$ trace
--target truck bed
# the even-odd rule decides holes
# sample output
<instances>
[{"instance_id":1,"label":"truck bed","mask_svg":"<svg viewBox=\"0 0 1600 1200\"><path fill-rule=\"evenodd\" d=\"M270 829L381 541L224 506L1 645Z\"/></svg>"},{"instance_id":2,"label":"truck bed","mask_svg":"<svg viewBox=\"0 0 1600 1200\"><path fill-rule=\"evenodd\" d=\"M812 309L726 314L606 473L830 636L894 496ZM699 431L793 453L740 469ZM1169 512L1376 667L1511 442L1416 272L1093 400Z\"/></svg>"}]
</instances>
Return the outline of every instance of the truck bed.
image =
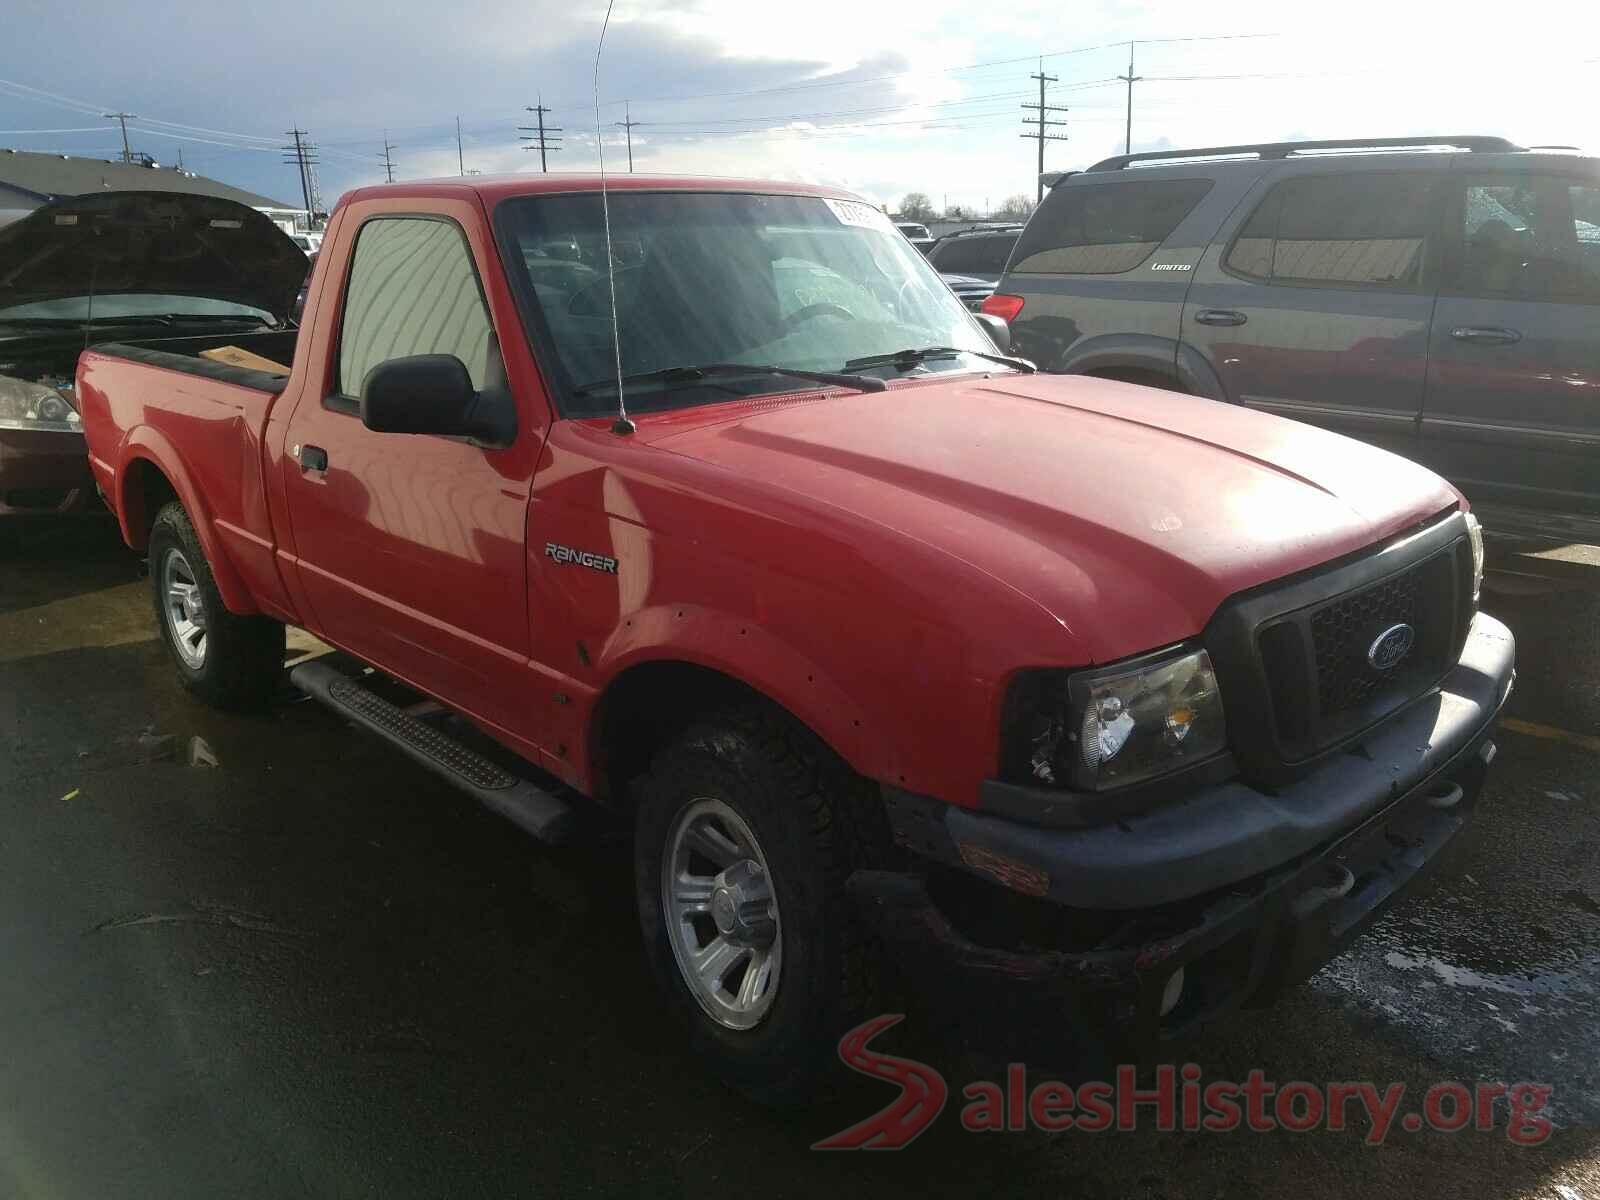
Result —
<instances>
[{"instance_id":1,"label":"truck bed","mask_svg":"<svg viewBox=\"0 0 1600 1200\"><path fill-rule=\"evenodd\" d=\"M262 446L272 408L291 381L288 375L243 368L199 357L200 351L228 344L286 364L293 359L297 330L235 333L99 344L79 357L77 395L95 479L122 523L129 545L142 547L166 486L177 491L214 563L227 564L216 571L218 585L232 609L243 612L265 610L287 620L293 613L274 561L277 538L270 518Z\"/></svg>"},{"instance_id":2,"label":"truck bed","mask_svg":"<svg viewBox=\"0 0 1600 1200\"><path fill-rule=\"evenodd\" d=\"M224 333L172 338L152 338L101 344L93 348L100 353L275 394L281 393L287 383L288 375L248 369L200 357L201 352L225 346L234 346L287 366L292 363L298 330L288 329L249 333Z\"/></svg>"}]
</instances>

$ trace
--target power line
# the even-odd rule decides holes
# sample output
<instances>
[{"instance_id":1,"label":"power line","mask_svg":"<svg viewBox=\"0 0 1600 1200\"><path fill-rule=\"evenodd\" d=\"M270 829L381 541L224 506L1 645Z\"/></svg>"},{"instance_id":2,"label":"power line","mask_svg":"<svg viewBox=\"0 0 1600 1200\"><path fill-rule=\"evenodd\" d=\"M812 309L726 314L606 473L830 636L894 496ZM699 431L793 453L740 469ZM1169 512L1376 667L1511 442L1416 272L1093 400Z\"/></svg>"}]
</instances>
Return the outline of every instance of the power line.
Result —
<instances>
[{"instance_id":1,"label":"power line","mask_svg":"<svg viewBox=\"0 0 1600 1200\"><path fill-rule=\"evenodd\" d=\"M1025 132L1019 136L1036 139L1038 150L1037 175L1038 201L1042 201L1045 143L1050 140L1068 140L1067 135L1047 133L1047 126L1063 127L1068 123L1064 120L1048 120L1047 115L1052 112L1066 113L1068 109L1064 106L1050 106L1046 104L1046 88L1048 83L1059 82L1058 77L1044 73L1041 58L1039 72L1029 77L1039 82L1039 100L1037 104L1021 104L1023 110L1036 109L1036 117L1023 119L1025 124L1037 122L1036 132Z\"/></svg>"},{"instance_id":2,"label":"power line","mask_svg":"<svg viewBox=\"0 0 1600 1200\"><path fill-rule=\"evenodd\" d=\"M915 77L947 74L965 71L1035 62L1040 59L1060 58L1114 48L1126 44L1123 40L1050 52L929 70L912 70L844 80L825 79L767 88L747 89L712 93L682 94L641 98L643 102L658 103L777 94L817 88L851 86ZM1149 39L1139 39L1148 42L1175 43L1269 38L1280 36L1275 32ZM556 105L558 112L584 107L580 104ZM625 101L613 100L601 102L614 105Z\"/></svg>"},{"instance_id":3,"label":"power line","mask_svg":"<svg viewBox=\"0 0 1600 1200\"><path fill-rule=\"evenodd\" d=\"M522 147L525 150L537 149L540 155L541 171L548 172L547 153L560 151L561 138L550 136L561 132L561 127L555 126L547 128L544 121L544 115L552 110L543 105L542 97L537 105L526 107L526 111L535 112L537 119L537 126L519 126L517 129L531 133L536 129L536 136L523 136L520 140L534 143L534 145Z\"/></svg>"},{"instance_id":4,"label":"power line","mask_svg":"<svg viewBox=\"0 0 1600 1200\"><path fill-rule=\"evenodd\" d=\"M464 166L464 153L462 143L461 122L458 114L455 119L456 135L456 142L458 153L458 172L462 177L466 174Z\"/></svg>"},{"instance_id":5,"label":"power line","mask_svg":"<svg viewBox=\"0 0 1600 1200\"><path fill-rule=\"evenodd\" d=\"M389 142L387 130L385 129L383 150L380 156L383 160L386 173L386 182L390 183L394 182L392 151L395 147Z\"/></svg>"}]
</instances>

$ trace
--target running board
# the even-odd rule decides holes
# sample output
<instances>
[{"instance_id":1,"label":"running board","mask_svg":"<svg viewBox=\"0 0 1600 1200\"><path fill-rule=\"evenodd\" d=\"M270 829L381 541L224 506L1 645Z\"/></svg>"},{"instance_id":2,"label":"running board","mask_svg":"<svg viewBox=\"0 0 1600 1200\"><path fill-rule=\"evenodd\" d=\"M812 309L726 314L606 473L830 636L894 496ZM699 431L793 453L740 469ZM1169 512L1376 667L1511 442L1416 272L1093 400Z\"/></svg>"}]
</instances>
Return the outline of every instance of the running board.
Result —
<instances>
[{"instance_id":1,"label":"running board","mask_svg":"<svg viewBox=\"0 0 1600 1200\"><path fill-rule=\"evenodd\" d=\"M535 837L549 844L559 844L569 839L577 818L571 804L523 778L513 775L474 750L404 711L325 662L311 661L293 667L288 675L292 685L395 746L421 765L432 770Z\"/></svg>"}]
</instances>

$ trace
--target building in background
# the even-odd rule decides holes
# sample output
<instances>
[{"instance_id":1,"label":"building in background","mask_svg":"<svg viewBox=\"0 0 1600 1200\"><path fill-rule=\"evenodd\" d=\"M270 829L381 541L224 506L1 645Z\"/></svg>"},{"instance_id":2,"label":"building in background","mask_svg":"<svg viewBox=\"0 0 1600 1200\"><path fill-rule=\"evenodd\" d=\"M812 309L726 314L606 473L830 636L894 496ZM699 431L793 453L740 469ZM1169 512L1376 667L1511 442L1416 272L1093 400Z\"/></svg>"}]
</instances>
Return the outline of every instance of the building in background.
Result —
<instances>
[{"instance_id":1,"label":"building in background","mask_svg":"<svg viewBox=\"0 0 1600 1200\"><path fill-rule=\"evenodd\" d=\"M170 191L214 196L233 200L264 211L288 233L312 227L308 213L283 202L240 189L144 156L132 162L0 148L0 224L4 224L59 198L103 191Z\"/></svg>"}]
</instances>

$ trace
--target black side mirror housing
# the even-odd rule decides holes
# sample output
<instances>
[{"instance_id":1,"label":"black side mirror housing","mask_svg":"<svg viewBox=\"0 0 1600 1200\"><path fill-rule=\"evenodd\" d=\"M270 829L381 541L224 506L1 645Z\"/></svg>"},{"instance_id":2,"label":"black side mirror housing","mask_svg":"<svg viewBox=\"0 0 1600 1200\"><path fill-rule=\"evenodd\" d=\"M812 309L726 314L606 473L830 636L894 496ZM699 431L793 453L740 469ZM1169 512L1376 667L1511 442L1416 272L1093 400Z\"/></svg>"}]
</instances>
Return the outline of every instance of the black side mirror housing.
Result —
<instances>
[{"instance_id":1,"label":"black side mirror housing","mask_svg":"<svg viewBox=\"0 0 1600 1200\"><path fill-rule=\"evenodd\" d=\"M984 328L1000 353L1004 354L1010 352L1011 340L1009 326L1005 320L993 314L979 312L973 314L977 320Z\"/></svg>"},{"instance_id":2,"label":"black side mirror housing","mask_svg":"<svg viewBox=\"0 0 1600 1200\"><path fill-rule=\"evenodd\" d=\"M386 360L371 368L363 381L360 399L360 414L364 426L378 432L457 436L497 446L509 445L515 433L514 415L510 410L509 395L497 389L476 392L465 364L453 354L427 354Z\"/></svg>"}]
</instances>

